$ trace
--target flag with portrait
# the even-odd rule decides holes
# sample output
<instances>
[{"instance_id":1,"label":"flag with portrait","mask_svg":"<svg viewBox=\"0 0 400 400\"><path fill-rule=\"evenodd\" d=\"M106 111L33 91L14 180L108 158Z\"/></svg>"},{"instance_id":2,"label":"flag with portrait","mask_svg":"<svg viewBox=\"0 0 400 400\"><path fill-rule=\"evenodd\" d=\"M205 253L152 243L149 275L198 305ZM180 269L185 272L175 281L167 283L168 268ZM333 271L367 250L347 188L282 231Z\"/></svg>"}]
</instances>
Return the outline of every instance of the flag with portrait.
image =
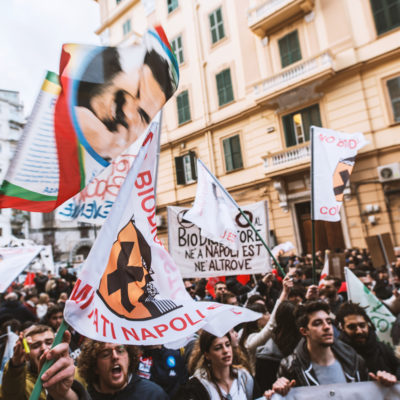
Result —
<instances>
[{"instance_id":1,"label":"flag with portrait","mask_svg":"<svg viewBox=\"0 0 400 400\"><path fill-rule=\"evenodd\" d=\"M358 151L368 143L365 139L362 133L357 133L351 134L313 126L311 129L311 145L312 149L311 162L312 202L312 220L322 220L334 222L340 220L340 210L343 200L345 188L348 183L355 163L355 159Z\"/></svg>"},{"instance_id":2,"label":"flag with portrait","mask_svg":"<svg viewBox=\"0 0 400 400\"><path fill-rule=\"evenodd\" d=\"M145 33L141 44L121 48L74 44L64 44L62 48L59 76L52 72L48 72L29 120L24 130L15 155L0 189L0 209L9 207L31 211L48 212L54 209L79 192L95 177L145 132L151 121L177 88L179 77L177 62L162 28L157 27Z\"/></svg>"}]
</instances>

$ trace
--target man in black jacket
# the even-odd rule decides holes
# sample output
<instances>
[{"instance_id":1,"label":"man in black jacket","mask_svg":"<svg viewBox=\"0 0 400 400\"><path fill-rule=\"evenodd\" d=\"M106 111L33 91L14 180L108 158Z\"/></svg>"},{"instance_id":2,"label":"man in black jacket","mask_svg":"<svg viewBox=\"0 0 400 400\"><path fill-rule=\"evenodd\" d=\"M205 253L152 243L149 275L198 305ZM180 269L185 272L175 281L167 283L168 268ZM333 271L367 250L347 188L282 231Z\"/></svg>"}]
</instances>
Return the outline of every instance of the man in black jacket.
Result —
<instances>
[{"instance_id":1,"label":"man in black jacket","mask_svg":"<svg viewBox=\"0 0 400 400\"><path fill-rule=\"evenodd\" d=\"M295 314L297 326L303 338L290 356L282 360L278 373L279 378L273 385L272 390L265 393L266 398L275 393L286 395L292 386L309 386L325 384L368 381L368 372L364 360L348 345L338 340L334 340L332 320L330 316L330 310L328 304L318 301L312 301L298 308ZM370 377L385 385L391 385L396 383L396 377L386 372L378 371L377 375L370 373Z\"/></svg>"},{"instance_id":2,"label":"man in black jacket","mask_svg":"<svg viewBox=\"0 0 400 400\"><path fill-rule=\"evenodd\" d=\"M379 370L387 371L394 375L400 380L400 365L391 347L384 343L377 340L375 329L364 309L355 303L349 302L343 304L340 308L336 318L341 332L339 338L344 342L351 346L358 354L364 358L369 371L375 373Z\"/></svg>"}]
</instances>

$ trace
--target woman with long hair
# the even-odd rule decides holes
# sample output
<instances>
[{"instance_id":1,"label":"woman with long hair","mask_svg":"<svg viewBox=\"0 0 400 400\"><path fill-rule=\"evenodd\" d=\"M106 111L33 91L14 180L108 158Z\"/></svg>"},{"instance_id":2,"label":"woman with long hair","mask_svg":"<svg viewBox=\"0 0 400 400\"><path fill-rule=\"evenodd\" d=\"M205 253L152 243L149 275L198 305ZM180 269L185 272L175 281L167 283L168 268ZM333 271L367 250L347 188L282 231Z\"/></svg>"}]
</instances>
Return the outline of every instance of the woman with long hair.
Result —
<instances>
[{"instance_id":1,"label":"woman with long hair","mask_svg":"<svg viewBox=\"0 0 400 400\"><path fill-rule=\"evenodd\" d=\"M255 379L261 391L264 391L271 388L276 379L276 377L281 360L291 354L297 345L301 337L295 322L294 313L296 306L292 301L283 301L278 307L275 316L276 325L272 332L272 336L264 346L260 346L257 350L256 357L256 366Z\"/></svg>"},{"instance_id":2,"label":"woman with long hair","mask_svg":"<svg viewBox=\"0 0 400 400\"><path fill-rule=\"evenodd\" d=\"M241 355L237 352L237 348L233 347L231 342L231 338L229 333L221 337L217 337L205 331L202 331L196 343L189 360L188 368L190 372L194 371L193 375L187 384L180 389L175 397L175 400L187 400L191 399L212 400L249 400L253 399L253 394L254 382L250 373L243 365ZM238 364L233 364L235 360Z\"/></svg>"}]
</instances>

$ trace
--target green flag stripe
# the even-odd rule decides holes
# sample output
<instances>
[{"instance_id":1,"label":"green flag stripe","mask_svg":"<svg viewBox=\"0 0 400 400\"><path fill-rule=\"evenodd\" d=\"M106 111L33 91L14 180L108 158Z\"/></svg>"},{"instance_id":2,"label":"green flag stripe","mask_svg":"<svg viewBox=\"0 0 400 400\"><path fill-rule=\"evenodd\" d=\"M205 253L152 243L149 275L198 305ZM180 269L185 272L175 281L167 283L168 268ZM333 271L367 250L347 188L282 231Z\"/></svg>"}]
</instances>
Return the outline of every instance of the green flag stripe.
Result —
<instances>
[{"instance_id":1,"label":"green flag stripe","mask_svg":"<svg viewBox=\"0 0 400 400\"><path fill-rule=\"evenodd\" d=\"M23 199L33 201L56 201L58 196L49 196L34 192L13 184L7 181L3 181L2 188L1 186L0 192L6 196L22 198Z\"/></svg>"}]
</instances>

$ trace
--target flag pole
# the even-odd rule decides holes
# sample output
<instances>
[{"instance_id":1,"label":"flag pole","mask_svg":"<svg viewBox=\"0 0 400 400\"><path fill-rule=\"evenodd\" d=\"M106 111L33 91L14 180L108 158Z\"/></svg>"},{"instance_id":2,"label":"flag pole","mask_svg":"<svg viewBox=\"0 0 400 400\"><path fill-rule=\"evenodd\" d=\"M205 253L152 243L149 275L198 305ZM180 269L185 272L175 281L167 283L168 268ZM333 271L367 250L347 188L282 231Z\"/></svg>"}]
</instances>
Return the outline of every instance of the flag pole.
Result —
<instances>
[{"instance_id":1,"label":"flag pole","mask_svg":"<svg viewBox=\"0 0 400 400\"><path fill-rule=\"evenodd\" d=\"M162 126L162 122L163 112L161 108L160 113L159 123L158 130L158 141L157 145L156 164L154 174L154 194L155 204L156 202L156 195L157 189L158 173L160 154L161 132Z\"/></svg>"},{"instance_id":2,"label":"flag pole","mask_svg":"<svg viewBox=\"0 0 400 400\"><path fill-rule=\"evenodd\" d=\"M50 360L46 360L42 367L35 383L35 385L31 394L29 400L39 400L42 389L42 382L41 378L44 373L53 365L56 360L52 359ZM63 320L58 330L52 345L51 348L52 348L61 343L65 332L68 328L68 325L63 318Z\"/></svg>"},{"instance_id":3,"label":"flag pole","mask_svg":"<svg viewBox=\"0 0 400 400\"><path fill-rule=\"evenodd\" d=\"M198 160L214 181L218 186L227 196L237 209L247 222L249 225L253 230L266 249L273 260L277 268L283 276L286 276L285 272L275 257L272 253L265 241L257 230L247 216L232 197L226 189L221 185L219 181L215 179L214 175L210 172L204 163L199 159Z\"/></svg>"},{"instance_id":4,"label":"flag pole","mask_svg":"<svg viewBox=\"0 0 400 400\"><path fill-rule=\"evenodd\" d=\"M314 165L313 161L314 155L314 128L312 125L311 130L311 224L312 246L312 279L314 286L316 283L316 265L315 244L315 228L314 199Z\"/></svg>"}]
</instances>

